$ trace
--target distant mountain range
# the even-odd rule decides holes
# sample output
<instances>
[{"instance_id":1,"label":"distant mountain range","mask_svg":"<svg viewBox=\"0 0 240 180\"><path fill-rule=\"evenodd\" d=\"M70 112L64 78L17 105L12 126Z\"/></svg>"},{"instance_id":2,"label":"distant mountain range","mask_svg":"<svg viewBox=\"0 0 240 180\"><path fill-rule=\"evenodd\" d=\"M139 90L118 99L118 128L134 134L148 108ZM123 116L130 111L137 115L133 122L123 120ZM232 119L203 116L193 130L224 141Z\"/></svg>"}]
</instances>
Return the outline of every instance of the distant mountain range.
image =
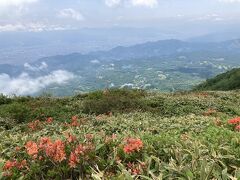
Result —
<instances>
[{"instance_id":1,"label":"distant mountain range","mask_svg":"<svg viewBox=\"0 0 240 180\"><path fill-rule=\"evenodd\" d=\"M173 40L164 40L153 42L149 42L135 45L127 47L119 46L108 51L101 51L91 52L87 54L75 53L70 54L66 55L60 55L42 58L30 64L33 66L39 66L42 62L46 62L49 66L49 70L59 69L76 70L84 68L90 65L95 62L97 65L96 61L111 62L122 60L126 61L135 59L150 58L167 58L171 59L176 60L175 57L180 56L186 56L185 58L192 57L188 60L196 61L195 60L203 59L207 60L210 58L219 58L219 61L223 61L232 64L239 64L240 50L240 39L233 40L221 42L215 42L211 43L203 42L188 42L177 40L171 39ZM15 74L20 73L24 68L20 65L14 66L7 64L0 64L0 73Z\"/></svg>"},{"instance_id":2,"label":"distant mountain range","mask_svg":"<svg viewBox=\"0 0 240 180\"><path fill-rule=\"evenodd\" d=\"M34 62L23 65L14 66L10 65L0 65L0 74L5 73L13 77L17 77L23 72L34 78L41 76L45 76L54 71L61 70L69 71L76 76L67 86L51 85L46 90L60 95L71 94L77 92L84 92L111 87L120 87L139 88L166 91L187 90L199 83L218 74L240 66L240 39L220 42L188 42L172 39L170 40L164 40L153 42L149 42L126 47L120 46L107 51L97 51L84 54L76 53L65 55L61 55L42 58Z\"/></svg>"},{"instance_id":3,"label":"distant mountain range","mask_svg":"<svg viewBox=\"0 0 240 180\"><path fill-rule=\"evenodd\" d=\"M127 46L148 41L159 39L167 39L177 37L181 37L178 33L161 30L154 28L123 28L117 27L115 28L86 28L75 30L48 31L36 32L0 32L0 55L0 64L6 62L13 64L21 64L21 62L32 62L43 57L48 57L48 56L68 54L76 52L87 53L91 51L108 50L112 48L120 45Z\"/></svg>"}]
</instances>

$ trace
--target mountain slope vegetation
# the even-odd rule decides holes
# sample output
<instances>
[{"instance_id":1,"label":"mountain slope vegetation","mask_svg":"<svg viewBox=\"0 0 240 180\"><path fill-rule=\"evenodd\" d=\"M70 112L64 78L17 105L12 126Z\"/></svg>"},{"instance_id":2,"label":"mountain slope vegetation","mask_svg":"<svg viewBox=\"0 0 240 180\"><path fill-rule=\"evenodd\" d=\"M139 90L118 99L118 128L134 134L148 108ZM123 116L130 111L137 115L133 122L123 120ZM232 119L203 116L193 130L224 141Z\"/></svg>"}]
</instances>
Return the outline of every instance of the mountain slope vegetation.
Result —
<instances>
[{"instance_id":1,"label":"mountain slope vegetation","mask_svg":"<svg viewBox=\"0 0 240 180\"><path fill-rule=\"evenodd\" d=\"M206 82L202 83L195 88L195 90L233 90L240 89L240 68L235 68L237 69L232 69L232 70L225 73L219 75L211 79L208 79Z\"/></svg>"},{"instance_id":2,"label":"mountain slope vegetation","mask_svg":"<svg viewBox=\"0 0 240 180\"><path fill-rule=\"evenodd\" d=\"M0 96L0 158L0 179L7 179L140 179L233 179L240 178L240 138L239 134L240 116L240 91L218 92L206 92L164 93L152 93L139 90L111 89L84 94L80 94L72 97L57 98L47 96L37 97L12 97Z\"/></svg>"}]
</instances>

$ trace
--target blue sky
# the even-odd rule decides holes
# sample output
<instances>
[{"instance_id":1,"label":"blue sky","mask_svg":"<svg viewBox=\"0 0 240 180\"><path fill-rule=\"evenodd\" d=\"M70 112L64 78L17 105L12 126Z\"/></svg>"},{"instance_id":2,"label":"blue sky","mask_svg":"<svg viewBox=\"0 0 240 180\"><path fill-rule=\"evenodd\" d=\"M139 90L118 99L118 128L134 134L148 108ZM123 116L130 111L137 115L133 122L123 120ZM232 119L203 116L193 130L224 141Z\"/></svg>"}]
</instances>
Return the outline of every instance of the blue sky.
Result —
<instances>
[{"instance_id":1,"label":"blue sky","mask_svg":"<svg viewBox=\"0 0 240 180\"><path fill-rule=\"evenodd\" d=\"M240 0L0 0L0 31L35 31L73 29L87 27L160 27L175 28L183 25L187 28L192 28L204 25L206 29L211 27L220 28L239 23L240 15Z\"/></svg>"}]
</instances>

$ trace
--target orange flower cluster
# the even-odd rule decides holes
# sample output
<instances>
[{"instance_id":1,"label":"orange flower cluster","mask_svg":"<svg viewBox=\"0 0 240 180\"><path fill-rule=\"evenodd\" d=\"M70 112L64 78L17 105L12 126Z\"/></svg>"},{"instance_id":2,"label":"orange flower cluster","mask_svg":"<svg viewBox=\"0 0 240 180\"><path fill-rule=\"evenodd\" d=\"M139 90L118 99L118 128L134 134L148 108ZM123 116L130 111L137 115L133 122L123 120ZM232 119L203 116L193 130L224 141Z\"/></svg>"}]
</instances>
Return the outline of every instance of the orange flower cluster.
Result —
<instances>
[{"instance_id":1,"label":"orange flower cluster","mask_svg":"<svg viewBox=\"0 0 240 180\"><path fill-rule=\"evenodd\" d=\"M47 118L46 123L51 124L53 122L53 118L52 117L48 117L50 118Z\"/></svg>"},{"instance_id":2,"label":"orange flower cluster","mask_svg":"<svg viewBox=\"0 0 240 180\"><path fill-rule=\"evenodd\" d=\"M35 121L28 123L28 127L32 130L35 130L40 129L41 125L41 122L39 120L35 120ZM53 118L52 117L48 117L50 118L47 118L46 123L50 124L51 123L53 122Z\"/></svg>"},{"instance_id":3,"label":"orange flower cluster","mask_svg":"<svg viewBox=\"0 0 240 180\"><path fill-rule=\"evenodd\" d=\"M6 160L5 166L4 164L3 170L10 170L14 167L15 167L17 162L15 160L13 161L8 160L7 162Z\"/></svg>"},{"instance_id":4,"label":"orange flower cluster","mask_svg":"<svg viewBox=\"0 0 240 180\"><path fill-rule=\"evenodd\" d=\"M46 144L45 149L46 155L51 158L56 162L60 162L66 159L65 147L64 143L60 140L56 140L56 141L52 143L51 141Z\"/></svg>"},{"instance_id":5,"label":"orange flower cluster","mask_svg":"<svg viewBox=\"0 0 240 180\"><path fill-rule=\"evenodd\" d=\"M38 153L38 146L35 142L31 141L28 141L25 146L26 149L28 154L31 156L35 156L36 157Z\"/></svg>"},{"instance_id":6,"label":"orange flower cluster","mask_svg":"<svg viewBox=\"0 0 240 180\"><path fill-rule=\"evenodd\" d=\"M133 175L140 175L142 173L143 169L147 168L146 167L145 163L140 162L142 163L137 163L137 164L129 162L127 165L128 169L131 173Z\"/></svg>"},{"instance_id":7,"label":"orange flower cluster","mask_svg":"<svg viewBox=\"0 0 240 180\"><path fill-rule=\"evenodd\" d=\"M28 123L28 127L32 130L36 130L40 128L41 122L38 120Z\"/></svg>"},{"instance_id":8,"label":"orange flower cluster","mask_svg":"<svg viewBox=\"0 0 240 180\"><path fill-rule=\"evenodd\" d=\"M74 136L69 133L66 134L67 140L68 143L72 143L76 141L76 136Z\"/></svg>"},{"instance_id":9,"label":"orange flower cluster","mask_svg":"<svg viewBox=\"0 0 240 180\"><path fill-rule=\"evenodd\" d=\"M201 97L205 97L205 98L209 96L209 94L207 93L197 93L196 95Z\"/></svg>"},{"instance_id":10,"label":"orange flower cluster","mask_svg":"<svg viewBox=\"0 0 240 180\"><path fill-rule=\"evenodd\" d=\"M240 131L240 125L238 125L235 127L236 131Z\"/></svg>"},{"instance_id":11,"label":"orange flower cluster","mask_svg":"<svg viewBox=\"0 0 240 180\"><path fill-rule=\"evenodd\" d=\"M71 152L69 159L69 163L68 163L71 168L75 168L77 164L78 162L79 164L80 159L78 158L82 155L84 155L89 152L93 149L93 146L91 144L87 145L79 144L79 146L78 144L73 152Z\"/></svg>"},{"instance_id":12,"label":"orange flower cluster","mask_svg":"<svg viewBox=\"0 0 240 180\"><path fill-rule=\"evenodd\" d=\"M235 128L236 131L240 131L240 117L238 117L228 120L228 122L229 124L236 125Z\"/></svg>"},{"instance_id":13,"label":"orange flower cluster","mask_svg":"<svg viewBox=\"0 0 240 180\"><path fill-rule=\"evenodd\" d=\"M56 162L60 162L66 159L65 147L64 143L60 140L55 140L57 141L53 142L47 137L42 137L39 143L39 145L36 143L32 141L27 142L25 146L26 149L28 154L33 157L36 158L39 152L39 150L43 150L47 156L51 158Z\"/></svg>"},{"instance_id":14,"label":"orange flower cluster","mask_svg":"<svg viewBox=\"0 0 240 180\"><path fill-rule=\"evenodd\" d=\"M73 116L71 119L71 123L68 125L75 127L81 126L80 125L80 123L78 121L78 117L77 116Z\"/></svg>"},{"instance_id":15,"label":"orange flower cluster","mask_svg":"<svg viewBox=\"0 0 240 180\"><path fill-rule=\"evenodd\" d=\"M130 154L136 151L140 151L141 148L143 148L143 143L140 139L128 138L126 141L126 143L123 149L126 154Z\"/></svg>"},{"instance_id":16,"label":"orange flower cluster","mask_svg":"<svg viewBox=\"0 0 240 180\"><path fill-rule=\"evenodd\" d=\"M8 162L7 160L3 167L4 172L5 171L8 170L12 170L12 168L16 167L18 169L22 169L26 167L27 165L27 161L25 160L23 160L20 162L15 161L17 160L11 161L8 160Z\"/></svg>"},{"instance_id":17,"label":"orange flower cluster","mask_svg":"<svg viewBox=\"0 0 240 180\"><path fill-rule=\"evenodd\" d=\"M69 159L69 163L68 163L70 167L71 168L75 168L77 164L78 162L79 164L79 157L73 152L71 152Z\"/></svg>"},{"instance_id":18,"label":"orange flower cluster","mask_svg":"<svg viewBox=\"0 0 240 180\"><path fill-rule=\"evenodd\" d=\"M228 120L228 123L231 124L240 124L240 117L238 117Z\"/></svg>"}]
</instances>

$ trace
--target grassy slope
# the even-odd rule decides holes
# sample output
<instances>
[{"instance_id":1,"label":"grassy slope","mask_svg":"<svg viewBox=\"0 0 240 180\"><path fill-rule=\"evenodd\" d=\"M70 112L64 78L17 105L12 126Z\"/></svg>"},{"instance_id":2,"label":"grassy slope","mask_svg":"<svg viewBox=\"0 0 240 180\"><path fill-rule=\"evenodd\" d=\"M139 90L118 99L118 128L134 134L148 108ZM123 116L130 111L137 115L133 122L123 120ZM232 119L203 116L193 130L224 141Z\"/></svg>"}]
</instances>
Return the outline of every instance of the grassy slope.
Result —
<instances>
[{"instance_id":1,"label":"grassy slope","mask_svg":"<svg viewBox=\"0 0 240 180\"><path fill-rule=\"evenodd\" d=\"M142 179L172 179L176 178L189 179L227 179L230 177L240 177L240 137L239 132L234 131L233 127L226 124L227 120L234 117L240 116L240 91L222 92L186 93L166 94L157 93L151 94L140 91L128 91L112 90L114 91L99 92L67 98L51 98L47 97L35 98L15 98L14 100L3 97L1 98L0 115L3 117L1 121L0 142L0 155L2 163L16 153L13 149L17 146L22 146L29 140L39 140L39 137L48 136L55 139L58 138L64 139L64 133L69 132L77 137L80 142L86 141L85 134L93 134L94 138L93 142L96 146L94 153L94 164L85 164L84 171L79 174L84 177L107 178L128 179L140 177L130 173L131 169L127 165L129 162L137 164L139 161L144 162L146 167L140 170L143 174ZM126 137L136 137L141 139L144 143L144 147L141 151L131 155L126 155L121 152L121 147ZM55 122L49 125L44 125L41 130L31 132L27 127L26 121L38 119L43 121L50 116L54 118ZM47 168L42 165L37 168L40 172L33 170L27 174L30 178L40 174L43 170L46 179L50 179L57 178L58 175L53 173L58 171L48 163ZM72 115L76 115L81 118L81 127L65 127L62 122L69 121ZM117 134L117 138L114 143L110 145L106 143L107 136L111 136L113 133ZM103 115L97 116L94 114L101 114L109 111L113 112L113 115ZM72 171L61 175L67 178L72 176ZM63 162L61 166L64 167L68 164ZM121 161L115 159L118 157ZM31 164L33 167L37 164Z\"/></svg>"},{"instance_id":2,"label":"grassy slope","mask_svg":"<svg viewBox=\"0 0 240 180\"><path fill-rule=\"evenodd\" d=\"M213 78L208 80L205 82L201 84L196 87L195 86L195 90L222 90L224 91L229 90L233 90L240 89L240 68L236 69L234 69L225 73L219 75Z\"/></svg>"}]
</instances>

